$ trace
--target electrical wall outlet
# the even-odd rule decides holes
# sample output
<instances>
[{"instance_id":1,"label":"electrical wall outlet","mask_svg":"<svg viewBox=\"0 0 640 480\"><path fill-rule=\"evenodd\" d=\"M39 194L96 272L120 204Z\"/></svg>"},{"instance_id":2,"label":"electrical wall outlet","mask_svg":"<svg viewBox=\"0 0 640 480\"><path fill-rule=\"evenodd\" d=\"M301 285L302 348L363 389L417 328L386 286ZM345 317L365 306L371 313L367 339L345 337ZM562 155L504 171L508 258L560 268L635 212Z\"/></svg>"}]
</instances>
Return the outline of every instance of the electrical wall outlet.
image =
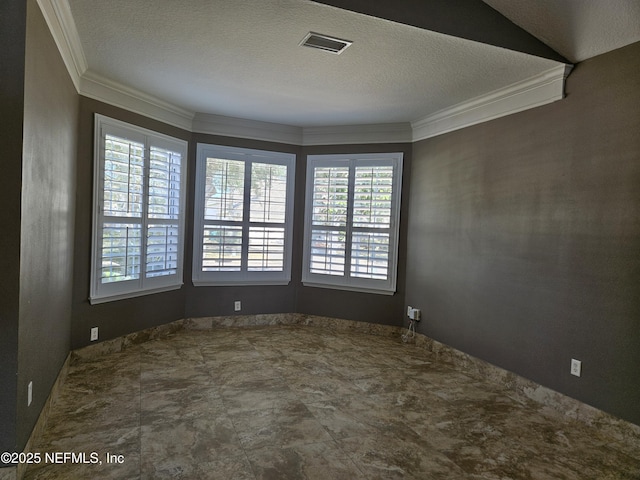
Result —
<instances>
[{"instance_id":1,"label":"electrical wall outlet","mask_svg":"<svg viewBox=\"0 0 640 480\"><path fill-rule=\"evenodd\" d=\"M580 360L572 359L571 362L571 366L570 373L575 376L580 377L581 375L581 362Z\"/></svg>"},{"instance_id":2,"label":"electrical wall outlet","mask_svg":"<svg viewBox=\"0 0 640 480\"><path fill-rule=\"evenodd\" d=\"M408 306L407 311L407 316L412 320L416 321L420 321L421 315L421 311L418 309Z\"/></svg>"},{"instance_id":3,"label":"electrical wall outlet","mask_svg":"<svg viewBox=\"0 0 640 480\"><path fill-rule=\"evenodd\" d=\"M234 310L237 311L241 311L241 301L235 301L234 304Z\"/></svg>"},{"instance_id":4,"label":"electrical wall outlet","mask_svg":"<svg viewBox=\"0 0 640 480\"><path fill-rule=\"evenodd\" d=\"M90 340L90 341L94 341L98 340L98 327L93 327L92 329L91 327Z\"/></svg>"},{"instance_id":5,"label":"electrical wall outlet","mask_svg":"<svg viewBox=\"0 0 640 480\"><path fill-rule=\"evenodd\" d=\"M33 383L31 380L28 384L28 395L27 402L28 406L30 406L32 402L33 398Z\"/></svg>"}]
</instances>

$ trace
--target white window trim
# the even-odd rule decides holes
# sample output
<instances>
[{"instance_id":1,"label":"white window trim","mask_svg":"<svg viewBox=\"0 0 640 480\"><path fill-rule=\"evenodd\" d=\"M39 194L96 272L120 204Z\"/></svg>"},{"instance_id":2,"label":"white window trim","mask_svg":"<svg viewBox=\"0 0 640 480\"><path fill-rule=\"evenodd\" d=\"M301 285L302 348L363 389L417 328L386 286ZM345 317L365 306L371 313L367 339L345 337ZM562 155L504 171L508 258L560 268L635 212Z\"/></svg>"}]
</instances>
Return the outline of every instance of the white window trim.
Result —
<instances>
[{"instance_id":1,"label":"white window trim","mask_svg":"<svg viewBox=\"0 0 640 480\"><path fill-rule=\"evenodd\" d=\"M295 192L295 154L198 143L197 148L194 223L193 264L192 279L194 286L226 286L249 285L288 285L291 280L294 196ZM287 196L285 208L284 237L284 263L282 272L263 272L249 271L245 269L237 272L202 272L203 239L205 200L205 175L207 158L219 158L243 161L250 165L254 162L261 163L269 163L287 166ZM241 223L245 232L252 223L249 218L244 218ZM245 207L250 198L245 196L244 201ZM245 172L251 172L250 168L245 168Z\"/></svg>"},{"instance_id":2,"label":"white window trim","mask_svg":"<svg viewBox=\"0 0 640 480\"><path fill-rule=\"evenodd\" d=\"M185 224L188 151L188 142L98 114L94 114L94 160L92 246L90 295L89 300L91 305L178 289L183 285L184 235ZM103 284L100 279L102 238L100 234L105 218L103 212L104 158L105 134L111 134L143 143L147 153L152 145L181 153L181 174L179 206L177 265L175 274L147 278L143 267L146 256L146 242L141 241L141 271L138 279ZM144 237L149 220L144 210L140 219L142 240ZM144 173L146 193L148 178L148 162ZM146 208L148 199L145 192L144 203ZM148 152L144 158L149 158Z\"/></svg>"},{"instance_id":3,"label":"white window trim","mask_svg":"<svg viewBox=\"0 0 640 480\"><path fill-rule=\"evenodd\" d=\"M390 295L396 292L401 194L402 180L403 152L393 153L353 154L307 155L307 173L305 193L305 213L302 282L306 286ZM354 168L360 166L385 165L392 165L394 169L391 213L388 278L384 280L369 279L350 276L348 261L345 258L345 275L339 276L311 273L310 268L312 221L314 169L318 167L340 166Z\"/></svg>"}]
</instances>

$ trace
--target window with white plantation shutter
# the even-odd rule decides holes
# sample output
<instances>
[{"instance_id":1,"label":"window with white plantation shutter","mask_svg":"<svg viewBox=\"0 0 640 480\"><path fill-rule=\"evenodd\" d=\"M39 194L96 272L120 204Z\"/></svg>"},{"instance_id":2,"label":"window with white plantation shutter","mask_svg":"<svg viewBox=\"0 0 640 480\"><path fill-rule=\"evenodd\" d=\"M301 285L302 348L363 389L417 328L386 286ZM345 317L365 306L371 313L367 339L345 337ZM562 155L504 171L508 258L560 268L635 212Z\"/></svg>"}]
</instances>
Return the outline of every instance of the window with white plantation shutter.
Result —
<instances>
[{"instance_id":1,"label":"window with white plantation shutter","mask_svg":"<svg viewBox=\"0 0 640 480\"><path fill-rule=\"evenodd\" d=\"M169 137L96 114L95 121L95 160L93 246L90 297L92 304L177 288L182 285L182 270L184 215L184 192L187 142Z\"/></svg>"},{"instance_id":2,"label":"window with white plantation shutter","mask_svg":"<svg viewBox=\"0 0 640 480\"><path fill-rule=\"evenodd\" d=\"M310 272L319 274L343 276L345 271L345 261L346 245L345 241L347 224L349 168L336 166L315 169L313 174L312 219L312 225L315 227L312 232L312 245L310 265Z\"/></svg>"},{"instance_id":3,"label":"window with white plantation shutter","mask_svg":"<svg viewBox=\"0 0 640 480\"><path fill-rule=\"evenodd\" d=\"M396 290L396 276L402 166L402 153L382 154L328 155L312 155L307 157L307 174L303 281L306 285L391 294Z\"/></svg>"},{"instance_id":4,"label":"window with white plantation shutter","mask_svg":"<svg viewBox=\"0 0 640 480\"><path fill-rule=\"evenodd\" d=\"M295 155L275 152L202 144L198 144L196 172L196 193L193 272L193 285L281 284L290 282L294 173Z\"/></svg>"}]
</instances>

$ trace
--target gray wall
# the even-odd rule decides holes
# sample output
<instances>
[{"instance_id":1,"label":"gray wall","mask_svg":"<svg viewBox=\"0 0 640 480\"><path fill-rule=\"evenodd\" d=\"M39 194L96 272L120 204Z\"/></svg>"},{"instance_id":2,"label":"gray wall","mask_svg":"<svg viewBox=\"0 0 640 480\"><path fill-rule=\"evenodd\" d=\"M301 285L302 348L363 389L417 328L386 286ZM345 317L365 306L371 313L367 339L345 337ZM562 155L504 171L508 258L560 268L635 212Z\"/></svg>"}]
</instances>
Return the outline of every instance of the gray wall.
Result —
<instances>
[{"instance_id":1,"label":"gray wall","mask_svg":"<svg viewBox=\"0 0 640 480\"><path fill-rule=\"evenodd\" d=\"M191 282L192 260L193 225L196 143L200 142L299 153L299 147L274 143L191 133L86 97L80 97L80 111L77 182L77 203L75 239L75 254L73 298L73 321L70 346L75 349L89 344L90 328L98 326L101 341L184 318L234 314L233 303L236 299L242 301L242 314L293 312L294 306L295 288L291 286L247 287L193 287ZM182 289L91 306L88 300L90 276L93 162L93 131L94 113L98 113L189 141L187 200L187 212L185 238L184 284Z\"/></svg>"},{"instance_id":2,"label":"gray wall","mask_svg":"<svg viewBox=\"0 0 640 480\"><path fill-rule=\"evenodd\" d=\"M5 227L0 237L0 271L0 347L0 402L0 452L16 450L17 353L18 341L20 254L20 213L24 95L24 79L26 20L26 3L22 0L4 0L0 5L0 54L0 135L3 146L2 173L2 188L0 188L0 200L3 207L0 211L0 223Z\"/></svg>"},{"instance_id":3,"label":"gray wall","mask_svg":"<svg viewBox=\"0 0 640 480\"><path fill-rule=\"evenodd\" d=\"M396 0L392 2L361 0L317 0L318 2L407 25L411 25L422 29L504 48L558 61L565 62L564 58L541 41L512 22L481 0L458 0L454 1L440 0Z\"/></svg>"},{"instance_id":4,"label":"gray wall","mask_svg":"<svg viewBox=\"0 0 640 480\"><path fill-rule=\"evenodd\" d=\"M398 288L396 295L390 296L303 287L301 282L304 206L305 166L307 154L326 153L379 152L404 151L404 199L408 193L411 152L411 144L381 145L359 145L324 147L302 147L278 143L201 134L193 134L88 98L81 97L78 152L76 228L75 233L75 254L71 348L77 348L90 344L89 335L91 327L98 326L101 341L183 318L239 314L282 313L298 312L397 325L401 324L404 296L406 224L401 225ZM179 290L90 306L88 300L89 288L91 242L93 154L93 113L99 113L166 134L189 140L186 235L185 252L184 286ZM192 268L193 220L196 147L198 142L293 153L297 155L292 270L292 281L288 286L194 287L191 281ZM242 312L233 312L236 299L242 302Z\"/></svg>"},{"instance_id":5,"label":"gray wall","mask_svg":"<svg viewBox=\"0 0 640 480\"><path fill-rule=\"evenodd\" d=\"M566 84L566 100L416 143L411 179L406 303L423 309L424 317L418 330L438 340L640 425L640 160L640 43L577 64ZM570 358L582 359L583 377L569 375Z\"/></svg>"},{"instance_id":6,"label":"gray wall","mask_svg":"<svg viewBox=\"0 0 640 480\"><path fill-rule=\"evenodd\" d=\"M78 96L39 8L34 0L28 0L27 17L22 192L20 271L20 298L18 352L17 438L19 446L24 446L69 350L69 335L71 320L71 298L75 196L76 141L78 114ZM27 383L33 380L33 404L27 408Z\"/></svg>"},{"instance_id":7,"label":"gray wall","mask_svg":"<svg viewBox=\"0 0 640 480\"><path fill-rule=\"evenodd\" d=\"M75 235L75 255L73 286L73 307L71 333L71 348L75 349L90 343L90 328L99 327L99 341L117 337L129 333L178 320L184 317L185 288L118 301L94 305L89 305L89 294L91 255L92 213L94 113L98 113L178 138L189 141L192 134L178 128L81 96L78 131L78 158L77 165Z\"/></svg>"}]
</instances>

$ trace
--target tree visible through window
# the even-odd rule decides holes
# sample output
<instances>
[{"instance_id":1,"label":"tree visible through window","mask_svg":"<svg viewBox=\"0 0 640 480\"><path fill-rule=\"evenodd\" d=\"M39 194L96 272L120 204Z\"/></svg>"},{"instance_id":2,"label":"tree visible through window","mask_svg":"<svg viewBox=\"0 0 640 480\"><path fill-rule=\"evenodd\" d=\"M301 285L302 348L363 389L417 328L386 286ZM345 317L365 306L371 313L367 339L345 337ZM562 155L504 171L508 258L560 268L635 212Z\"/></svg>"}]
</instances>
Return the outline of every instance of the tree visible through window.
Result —
<instances>
[{"instance_id":1,"label":"tree visible through window","mask_svg":"<svg viewBox=\"0 0 640 480\"><path fill-rule=\"evenodd\" d=\"M272 152L208 145L198 145L198 152L196 206L196 230L194 234L194 281L196 285L208 284L287 283L290 278L291 232L294 155Z\"/></svg>"},{"instance_id":2,"label":"tree visible through window","mask_svg":"<svg viewBox=\"0 0 640 480\"><path fill-rule=\"evenodd\" d=\"M94 219L91 299L93 303L171 288L178 288L182 283L182 266L184 207L184 195L186 142L168 137L111 119L96 115L96 141L94 195Z\"/></svg>"},{"instance_id":3,"label":"tree visible through window","mask_svg":"<svg viewBox=\"0 0 640 480\"><path fill-rule=\"evenodd\" d=\"M402 153L389 154L355 155L316 155L308 157L305 227L305 267L302 278L305 284L366 291L392 293L395 289L400 188Z\"/></svg>"}]
</instances>

